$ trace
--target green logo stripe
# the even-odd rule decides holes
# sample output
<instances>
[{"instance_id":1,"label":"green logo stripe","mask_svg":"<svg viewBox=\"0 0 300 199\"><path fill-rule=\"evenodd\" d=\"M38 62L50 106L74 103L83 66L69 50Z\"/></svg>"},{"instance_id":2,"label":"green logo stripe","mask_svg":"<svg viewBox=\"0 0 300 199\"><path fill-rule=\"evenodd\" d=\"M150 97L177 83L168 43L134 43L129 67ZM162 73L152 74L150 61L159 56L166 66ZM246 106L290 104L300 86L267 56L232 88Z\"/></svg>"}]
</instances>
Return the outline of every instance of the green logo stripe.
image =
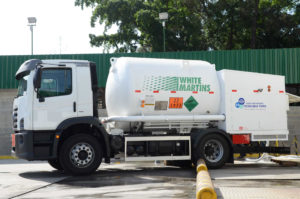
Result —
<instances>
[{"instance_id":1,"label":"green logo stripe","mask_svg":"<svg viewBox=\"0 0 300 199\"><path fill-rule=\"evenodd\" d=\"M209 92L210 90L210 85L208 84L203 84L202 82L202 78L200 77L182 77L162 76L145 76L143 86L143 90L150 91L156 90L165 91L192 91L205 92Z\"/></svg>"}]
</instances>

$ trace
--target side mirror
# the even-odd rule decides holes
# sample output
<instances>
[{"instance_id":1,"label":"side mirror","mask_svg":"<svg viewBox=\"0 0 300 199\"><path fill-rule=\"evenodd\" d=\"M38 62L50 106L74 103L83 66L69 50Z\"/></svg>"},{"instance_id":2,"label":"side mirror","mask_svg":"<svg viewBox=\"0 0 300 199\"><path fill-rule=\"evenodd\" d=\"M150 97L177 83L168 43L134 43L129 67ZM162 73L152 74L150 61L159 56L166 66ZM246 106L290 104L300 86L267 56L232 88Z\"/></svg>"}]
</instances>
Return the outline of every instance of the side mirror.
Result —
<instances>
[{"instance_id":1,"label":"side mirror","mask_svg":"<svg viewBox=\"0 0 300 199\"><path fill-rule=\"evenodd\" d=\"M42 71L40 67L39 66L36 70L36 71L33 78L33 84L35 89L39 89L41 86L41 79Z\"/></svg>"}]
</instances>

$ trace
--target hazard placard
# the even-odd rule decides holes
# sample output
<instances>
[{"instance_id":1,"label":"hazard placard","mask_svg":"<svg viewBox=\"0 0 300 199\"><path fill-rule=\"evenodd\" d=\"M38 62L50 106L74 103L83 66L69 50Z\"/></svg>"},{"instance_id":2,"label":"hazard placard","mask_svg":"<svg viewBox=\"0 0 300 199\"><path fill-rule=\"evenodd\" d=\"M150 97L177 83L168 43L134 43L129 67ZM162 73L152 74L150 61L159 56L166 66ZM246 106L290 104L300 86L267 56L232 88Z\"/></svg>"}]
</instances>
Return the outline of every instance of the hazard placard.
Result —
<instances>
[{"instance_id":1,"label":"hazard placard","mask_svg":"<svg viewBox=\"0 0 300 199\"><path fill-rule=\"evenodd\" d=\"M181 109L183 105L183 97L170 97L169 100L169 109Z\"/></svg>"}]
</instances>

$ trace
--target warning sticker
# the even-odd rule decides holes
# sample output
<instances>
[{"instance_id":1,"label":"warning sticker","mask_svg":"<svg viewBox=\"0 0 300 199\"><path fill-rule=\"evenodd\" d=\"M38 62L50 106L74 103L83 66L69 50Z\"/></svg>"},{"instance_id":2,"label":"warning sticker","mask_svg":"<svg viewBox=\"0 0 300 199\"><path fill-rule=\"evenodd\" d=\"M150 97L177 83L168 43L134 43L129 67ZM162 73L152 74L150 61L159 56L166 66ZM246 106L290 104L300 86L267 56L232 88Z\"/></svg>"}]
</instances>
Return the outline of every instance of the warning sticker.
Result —
<instances>
[{"instance_id":1,"label":"warning sticker","mask_svg":"<svg viewBox=\"0 0 300 199\"><path fill-rule=\"evenodd\" d=\"M192 96L186 100L184 104L187 109L191 112L199 103L195 100L193 96Z\"/></svg>"},{"instance_id":2,"label":"warning sticker","mask_svg":"<svg viewBox=\"0 0 300 199\"><path fill-rule=\"evenodd\" d=\"M148 106L154 106L155 102L155 99L153 95L146 95L145 98L145 105Z\"/></svg>"},{"instance_id":3,"label":"warning sticker","mask_svg":"<svg viewBox=\"0 0 300 199\"><path fill-rule=\"evenodd\" d=\"M181 109L183 106L183 97L170 97L169 100L169 109Z\"/></svg>"}]
</instances>

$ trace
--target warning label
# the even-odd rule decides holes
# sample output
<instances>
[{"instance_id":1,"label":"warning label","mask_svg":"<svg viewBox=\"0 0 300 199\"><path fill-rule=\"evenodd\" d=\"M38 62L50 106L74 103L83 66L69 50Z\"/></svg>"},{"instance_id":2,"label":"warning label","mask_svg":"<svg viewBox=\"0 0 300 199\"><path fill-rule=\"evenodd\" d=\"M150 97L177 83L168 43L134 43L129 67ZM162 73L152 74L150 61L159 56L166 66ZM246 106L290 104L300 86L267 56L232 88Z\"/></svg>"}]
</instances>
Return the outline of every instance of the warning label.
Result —
<instances>
[{"instance_id":1,"label":"warning label","mask_svg":"<svg viewBox=\"0 0 300 199\"><path fill-rule=\"evenodd\" d=\"M169 109L181 109L183 106L183 97L170 97L169 100Z\"/></svg>"},{"instance_id":2,"label":"warning label","mask_svg":"<svg viewBox=\"0 0 300 199\"><path fill-rule=\"evenodd\" d=\"M186 100L184 104L187 109L191 112L198 104L198 103L194 98L192 95L191 97Z\"/></svg>"}]
</instances>

